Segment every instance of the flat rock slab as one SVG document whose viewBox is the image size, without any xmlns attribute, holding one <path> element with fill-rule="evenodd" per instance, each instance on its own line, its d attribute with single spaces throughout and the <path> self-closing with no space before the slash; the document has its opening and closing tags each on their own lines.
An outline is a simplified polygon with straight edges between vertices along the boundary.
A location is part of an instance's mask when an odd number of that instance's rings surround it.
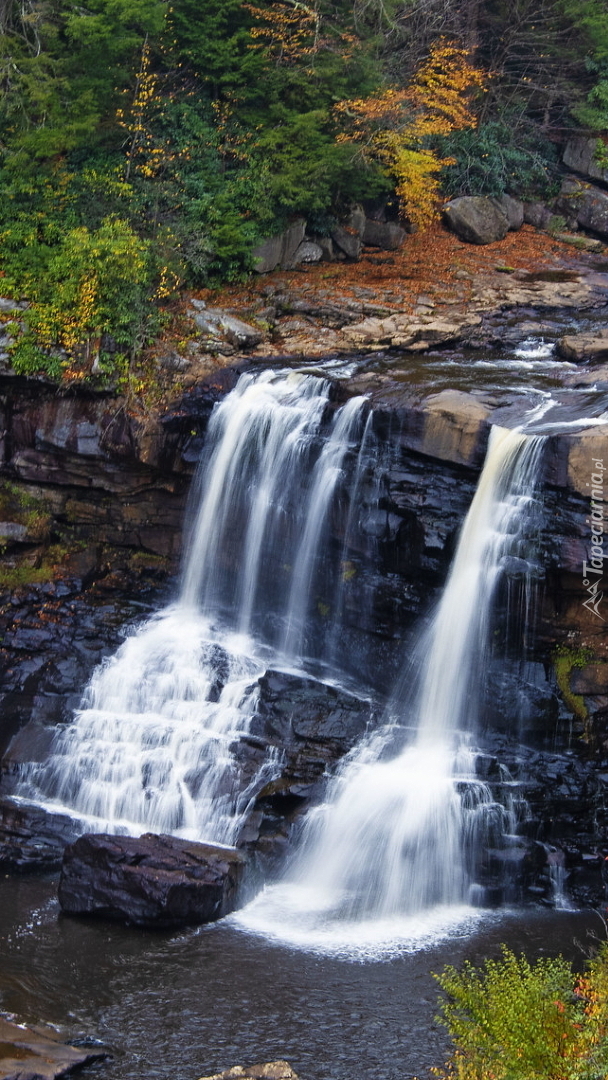
<svg viewBox="0 0 608 1080">
<path fill-rule="evenodd" d="M 0 1017 L 0 1080 L 51 1080 L 65 1075 L 75 1069 L 105 1058 L 106 1054 L 98 1050 L 92 1051 L 85 1048 L 76 1048 L 61 1042 L 58 1036 L 53 1031 L 39 1028 L 30 1028 L 19 1025 Z"/>
<path fill-rule="evenodd" d="M 201 1080 L 298 1080 L 298 1076 L 286 1060 L 278 1060 L 277 1061 L 245 1067 L 237 1066 L 211 1076 L 199 1078 Z"/>
<path fill-rule="evenodd" d="M 62 910 L 68 914 L 100 916 L 141 926 L 163 928 L 206 923 L 219 919 L 235 909 L 238 890 L 244 867 L 244 857 L 234 849 L 187 841 L 170 836 L 146 834 L 138 838 L 99 834 L 90 834 L 81 837 L 65 851 L 59 887 L 59 899 Z"/>
<path fill-rule="evenodd" d="M 565 336 L 558 341 L 557 348 L 559 355 L 572 362 L 599 361 L 604 361 L 608 359 L 608 330 L 601 330 L 594 333 L 571 335 Z"/>
</svg>

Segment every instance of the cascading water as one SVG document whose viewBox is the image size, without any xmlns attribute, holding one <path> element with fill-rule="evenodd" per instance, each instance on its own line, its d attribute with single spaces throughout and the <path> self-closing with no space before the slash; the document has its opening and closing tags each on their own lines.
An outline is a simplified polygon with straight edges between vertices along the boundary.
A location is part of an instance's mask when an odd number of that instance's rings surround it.
<svg viewBox="0 0 608 1080">
<path fill-rule="evenodd" d="M 242 765 L 238 750 L 257 708 L 259 679 L 273 650 L 279 648 L 287 665 L 301 667 L 306 649 L 313 644 L 306 632 L 309 610 L 326 563 L 322 556 L 327 523 L 347 458 L 360 442 L 365 422 L 365 398 L 354 398 L 331 414 L 328 381 L 302 374 L 265 372 L 258 376 L 245 375 L 212 415 L 196 488 L 198 509 L 192 525 L 179 602 L 142 626 L 93 676 L 74 721 L 58 728 L 48 760 L 24 767 L 16 796 L 70 812 L 95 830 L 138 832 L 150 830 L 231 844 L 237 841 L 245 811 L 275 770 L 272 749 L 253 771 Z"/>
<path fill-rule="evenodd" d="M 274 934 L 283 932 L 293 941 L 328 942 L 337 923 L 359 923 L 352 936 L 361 936 L 362 925 L 468 903 L 474 882 L 474 859 L 482 836 L 491 843 L 513 829 L 506 810 L 495 803 L 487 786 L 475 777 L 475 756 L 470 748 L 489 647 L 491 606 L 506 562 L 521 553 L 523 529 L 534 500 L 532 494 L 544 440 L 517 431 L 493 427 L 483 472 L 461 532 L 455 557 L 439 606 L 418 651 L 419 683 L 410 715 L 400 705 L 400 723 L 389 723 L 350 755 L 329 787 L 327 804 L 310 815 L 290 881 L 268 890 L 241 916 L 244 924 Z"/>
</svg>

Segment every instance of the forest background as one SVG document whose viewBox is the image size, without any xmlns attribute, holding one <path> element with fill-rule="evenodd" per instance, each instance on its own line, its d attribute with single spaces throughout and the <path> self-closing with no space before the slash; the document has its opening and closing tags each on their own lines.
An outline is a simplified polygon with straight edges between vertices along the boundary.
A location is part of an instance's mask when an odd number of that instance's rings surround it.
<svg viewBox="0 0 608 1080">
<path fill-rule="evenodd" d="M 597 136 L 600 156 L 608 130 L 608 4 L 601 0 L 259 0 L 0 0 L 0 293 L 29 303 L 11 352 L 15 371 L 60 376 L 73 364 L 114 372 L 132 359 L 159 330 L 164 302 L 181 288 L 193 289 L 243 277 L 254 269 L 253 247 L 298 216 L 306 218 L 309 231 L 323 237 L 358 202 L 424 227 L 439 196 L 508 193 L 524 199 L 546 198 L 557 190 L 559 149 L 573 129 Z"/>
</svg>

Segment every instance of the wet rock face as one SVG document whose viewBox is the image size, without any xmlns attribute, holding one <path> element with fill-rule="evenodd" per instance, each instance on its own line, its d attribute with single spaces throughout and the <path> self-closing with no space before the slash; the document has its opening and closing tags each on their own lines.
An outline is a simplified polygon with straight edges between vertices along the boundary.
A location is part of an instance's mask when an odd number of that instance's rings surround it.
<svg viewBox="0 0 608 1080">
<path fill-rule="evenodd" d="M 256 716 L 251 728 L 252 734 L 262 736 L 281 750 L 284 756 L 280 780 L 275 789 L 301 796 L 322 777 L 327 767 L 349 751 L 378 720 L 378 712 L 369 701 L 310 678 L 270 670 L 259 680 L 260 698 Z"/>
<path fill-rule="evenodd" d="M 235 850 L 181 840 L 174 837 L 146 834 L 138 838 L 99 834 L 82 836 L 65 850 L 59 886 L 59 899 L 62 910 L 67 914 L 94 915 L 142 926 L 160 928 L 199 924 L 217 920 L 235 909 L 244 867 L 244 858 Z"/>
<path fill-rule="evenodd" d="M 0 798 L 0 870 L 21 872 L 54 870 L 60 867 L 66 845 L 75 839 L 79 831 L 74 820 L 66 815 L 53 814 L 39 808 L 14 803 L 8 798 Z"/>
<path fill-rule="evenodd" d="M 74 1047 L 61 1042 L 55 1031 L 37 1026 L 35 1030 L 13 1023 L 4 1017 L 0 1017 L 0 1080 L 50 1080 L 67 1075 L 84 1066 L 104 1059 L 108 1055 L 98 1050 L 93 1051 Z"/>
</svg>

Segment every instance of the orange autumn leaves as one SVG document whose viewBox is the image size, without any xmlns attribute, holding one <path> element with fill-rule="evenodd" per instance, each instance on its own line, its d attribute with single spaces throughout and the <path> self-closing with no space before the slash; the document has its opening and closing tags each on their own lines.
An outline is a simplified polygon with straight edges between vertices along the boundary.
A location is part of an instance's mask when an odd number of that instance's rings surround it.
<svg viewBox="0 0 608 1080">
<path fill-rule="evenodd" d="M 453 160 L 441 157 L 427 142 L 433 137 L 444 136 L 456 130 L 475 126 L 476 120 L 471 108 L 471 98 L 475 90 L 483 91 L 487 76 L 470 62 L 469 53 L 457 45 L 442 39 L 433 46 L 428 59 L 419 69 L 410 85 L 402 90 L 388 89 L 375 97 L 340 102 L 333 111 L 341 125 L 347 129 L 337 136 L 338 141 L 356 144 L 365 159 L 378 161 L 393 179 L 402 214 L 419 227 L 425 228 L 437 217 L 441 170 Z"/>
</svg>

